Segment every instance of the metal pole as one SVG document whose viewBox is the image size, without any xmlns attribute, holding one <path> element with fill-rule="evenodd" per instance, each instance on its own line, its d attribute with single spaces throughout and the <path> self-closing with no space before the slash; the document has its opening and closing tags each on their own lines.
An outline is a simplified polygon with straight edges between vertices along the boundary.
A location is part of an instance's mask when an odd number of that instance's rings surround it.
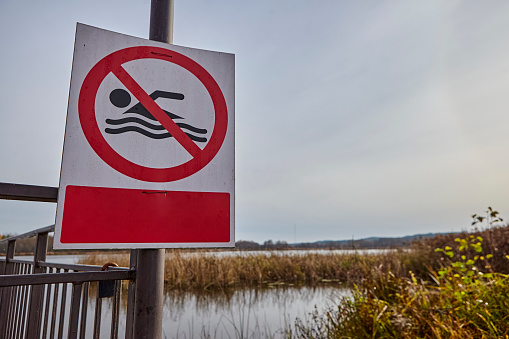
<svg viewBox="0 0 509 339">
<path fill-rule="evenodd" d="M 135 309 L 134 320 L 134 339 L 161 339 L 162 335 L 162 320 L 164 276 L 164 257 L 165 253 L 163 249 L 144 249 L 139 251 L 138 256 L 138 262 L 136 274 Z"/>
<path fill-rule="evenodd" d="M 150 26 L 149 35 L 150 40 L 158 41 L 173 44 L 173 27 L 174 5 L 174 0 L 151 0 Z"/>
<path fill-rule="evenodd" d="M 134 339 L 162 339 L 162 316 L 164 289 L 164 267 L 165 253 L 164 249 L 140 249 L 138 253 L 136 273 L 135 311 L 134 318 Z M 150 24 L 149 39 L 151 40 L 169 43 L 173 43 L 173 18 L 174 0 L 151 0 Z"/>
</svg>

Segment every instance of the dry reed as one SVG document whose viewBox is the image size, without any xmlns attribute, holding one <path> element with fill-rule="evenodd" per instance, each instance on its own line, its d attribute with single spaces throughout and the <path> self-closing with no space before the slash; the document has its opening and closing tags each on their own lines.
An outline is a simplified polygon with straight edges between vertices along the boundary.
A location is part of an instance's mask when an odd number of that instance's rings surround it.
<svg viewBox="0 0 509 339">
<path fill-rule="evenodd" d="M 373 267 L 386 272 L 390 271 L 405 275 L 408 271 L 408 266 L 412 266 L 415 271 L 418 266 L 410 253 L 402 251 L 384 253 L 371 255 L 359 254 L 338 254 L 333 252 L 325 254 L 308 253 L 304 251 L 300 254 L 265 253 L 245 255 L 224 256 L 219 254 L 187 253 L 179 251 L 171 251 L 166 254 L 165 271 L 165 284 L 168 289 L 192 290 L 215 289 L 226 289 L 232 287 L 254 287 L 275 285 L 279 284 L 312 285 L 320 283 L 335 283 L 348 284 L 357 283 L 371 274 Z M 109 261 L 114 261 L 121 266 L 127 267 L 129 263 L 129 256 L 120 254 L 91 254 L 82 259 L 79 263 L 101 265 Z"/>
</svg>

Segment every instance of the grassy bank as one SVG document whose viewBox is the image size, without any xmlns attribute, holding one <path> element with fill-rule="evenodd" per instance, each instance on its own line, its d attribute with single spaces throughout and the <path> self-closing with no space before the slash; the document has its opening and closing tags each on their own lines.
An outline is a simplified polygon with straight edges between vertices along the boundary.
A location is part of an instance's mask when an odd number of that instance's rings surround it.
<svg viewBox="0 0 509 339">
<path fill-rule="evenodd" d="M 414 279 L 403 279 L 391 275 L 378 277 L 370 281 L 354 292 L 353 297 L 344 299 L 335 309 L 322 314 L 315 314 L 308 322 L 298 321 L 294 328 L 289 330 L 290 337 L 309 338 L 507 338 L 509 331 L 509 278 L 503 275 L 482 279 L 476 279 L 466 285 L 461 278 L 444 280 L 436 284 L 430 285 Z"/>
<path fill-rule="evenodd" d="M 427 254 L 427 276 L 418 276 L 411 272 L 409 277 L 392 272 L 383 272 L 376 269 L 354 289 L 353 297 L 345 298 L 337 307 L 323 314 L 315 313 L 309 321 L 298 321 L 294 327 L 288 330 L 288 337 L 309 338 L 509 338 L 509 276 L 506 274 L 509 268 L 508 241 L 508 227 L 501 227 L 480 232 L 459 234 L 456 238 L 442 237 L 415 245 L 423 251 L 419 255 Z"/>
</svg>

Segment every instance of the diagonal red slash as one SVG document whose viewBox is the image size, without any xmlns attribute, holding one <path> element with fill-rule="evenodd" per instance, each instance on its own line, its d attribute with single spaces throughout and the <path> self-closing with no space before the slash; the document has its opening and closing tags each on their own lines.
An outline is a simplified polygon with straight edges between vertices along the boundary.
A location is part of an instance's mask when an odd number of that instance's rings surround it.
<svg viewBox="0 0 509 339">
<path fill-rule="evenodd" d="M 112 70 L 113 73 L 123 84 L 138 100 L 161 124 L 186 150 L 190 155 L 196 158 L 200 155 L 202 151 L 189 137 L 157 104 L 130 75 L 120 64 Z"/>
</svg>

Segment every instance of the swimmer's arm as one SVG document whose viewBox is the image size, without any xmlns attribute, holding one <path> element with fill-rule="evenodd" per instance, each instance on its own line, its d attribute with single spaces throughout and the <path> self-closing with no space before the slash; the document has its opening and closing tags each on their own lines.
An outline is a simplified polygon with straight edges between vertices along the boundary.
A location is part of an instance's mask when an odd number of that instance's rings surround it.
<svg viewBox="0 0 509 339">
<path fill-rule="evenodd" d="M 183 100 L 184 99 L 184 95 L 180 93 L 168 92 L 156 90 L 149 96 L 154 100 L 161 97 L 164 98 L 179 100 Z"/>
</svg>

